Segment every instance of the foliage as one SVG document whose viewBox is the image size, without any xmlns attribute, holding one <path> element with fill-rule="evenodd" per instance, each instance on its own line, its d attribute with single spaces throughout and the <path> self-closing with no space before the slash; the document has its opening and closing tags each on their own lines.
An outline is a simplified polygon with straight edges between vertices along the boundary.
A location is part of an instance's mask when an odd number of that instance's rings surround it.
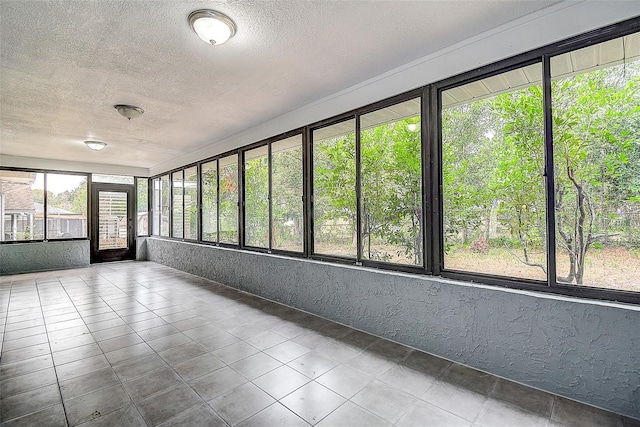
<svg viewBox="0 0 640 427">
<path fill-rule="evenodd" d="M 265 152 L 265 155 L 247 160 L 245 160 L 245 242 L 248 246 L 264 247 L 268 247 L 269 239 L 269 196 L 268 157 Z"/>
<path fill-rule="evenodd" d="M 611 67 L 556 81 L 553 86 L 554 157 L 556 172 L 556 211 L 558 236 L 557 243 L 570 256 L 567 275 L 558 279 L 565 282 L 583 283 L 587 252 L 595 243 L 606 244 L 613 243 L 620 231 L 615 225 L 616 220 L 624 216 L 625 211 L 637 211 L 640 207 L 637 198 L 640 193 L 637 183 L 640 159 L 638 119 L 640 111 L 640 96 L 638 89 L 640 67 L 636 64 L 629 67 L 625 65 Z"/>
<path fill-rule="evenodd" d="M 225 243 L 237 243 L 238 237 L 238 210 L 239 206 L 238 189 L 238 168 L 237 161 L 221 166 L 219 173 L 219 224 L 220 234 L 219 241 Z"/>
<path fill-rule="evenodd" d="M 333 244 L 339 246 L 339 255 L 355 256 L 354 248 L 356 239 L 356 170 L 355 134 L 351 133 L 314 143 L 313 149 L 314 225 L 314 244 L 317 252 L 322 245 Z"/>
<path fill-rule="evenodd" d="M 420 134 L 409 130 L 408 123 L 416 124 L 416 117 L 364 129 L 361 133 L 361 203 L 362 217 L 360 233 L 361 250 L 364 258 L 421 265 L 423 260 L 421 235 L 423 227 L 421 154 L 420 149 Z M 356 164 L 355 135 L 353 133 L 314 144 L 314 196 L 315 210 L 314 220 L 321 226 L 316 228 L 315 238 L 316 244 L 331 241 L 331 237 L 324 228 L 332 224 L 347 223 L 352 239 L 333 241 L 344 247 L 353 245 L 357 241 L 356 218 Z M 353 253 L 353 249 L 346 249 L 347 253 Z"/>
<path fill-rule="evenodd" d="M 147 212 L 149 208 L 148 203 L 148 179 L 139 179 L 137 182 L 137 198 L 136 196 L 137 204 L 137 212 L 141 213 L 143 212 Z"/>
<path fill-rule="evenodd" d="M 273 228 L 272 246 L 276 248 L 298 251 L 303 251 L 303 205 L 302 201 L 303 191 L 303 173 L 302 146 L 301 141 L 299 145 L 279 151 L 278 143 L 273 144 L 272 161 L 272 203 Z"/>
<path fill-rule="evenodd" d="M 47 193 L 47 204 L 51 206 L 71 212 L 83 214 L 87 215 L 87 183 L 85 179 L 79 186 L 71 190 L 69 190 L 55 194 L 49 190 Z M 35 200 L 43 200 L 43 190 L 34 189 L 33 191 Z"/>
<path fill-rule="evenodd" d="M 217 241 L 218 238 L 217 233 L 217 206 L 218 178 L 217 169 L 208 165 L 204 165 L 201 174 L 202 210 L 202 239 L 208 241 Z"/>
<path fill-rule="evenodd" d="M 588 248 L 624 245 L 638 239 L 640 230 L 640 130 L 638 117 L 640 112 L 639 69 L 638 64 L 610 67 L 552 81 L 556 217 L 558 251 L 565 252 L 569 261 L 568 265 L 559 265 L 558 270 L 566 269 L 566 276 L 558 277 L 563 282 L 583 284 Z M 477 100 L 443 110 L 443 189 L 445 249 L 450 250 L 483 234 L 491 246 L 501 246 L 525 265 L 546 270 L 546 265 L 531 260 L 530 252 L 544 250 L 546 232 L 544 178 L 543 99 L 541 87 L 535 85 L 488 98 Z"/>
</svg>

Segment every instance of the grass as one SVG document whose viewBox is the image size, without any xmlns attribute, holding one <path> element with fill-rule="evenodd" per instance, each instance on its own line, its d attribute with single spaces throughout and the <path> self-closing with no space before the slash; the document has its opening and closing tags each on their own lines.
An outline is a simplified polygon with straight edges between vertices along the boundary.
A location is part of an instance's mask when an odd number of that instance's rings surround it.
<svg viewBox="0 0 640 427">
<path fill-rule="evenodd" d="M 592 287 L 640 292 L 640 250 L 621 247 L 603 247 L 589 250 L 586 257 L 585 274 L 583 285 Z M 517 249 L 511 249 L 511 253 L 505 249 L 499 248 L 491 248 L 487 254 L 474 252 L 468 248 L 459 246 L 450 250 L 445 256 L 445 268 L 452 270 L 547 281 L 546 275 L 541 268 L 524 265 L 515 255 L 522 257 L 521 251 Z M 324 243 L 315 248 L 318 253 L 354 257 L 356 250 L 351 244 Z M 381 253 L 386 252 L 390 254 L 389 262 L 412 265 L 413 259 L 398 253 L 397 248 L 383 245 L 376 245 L 371 248 Z M 558 250 L 557 268 L 559 275 L 564 276 L 568 274 L 569 258 L 564 250 Z M 543 250 L 530 251 L 530 261 L 546 266 L 546 255 Z"/>
<path fill-rule="evenodd" d="M 620 247 L 609 247 L 600 249 L 591 249 L 587 252 L 585 266 L 584 286 L 640 292 L 640 255 L 638 251 Z M 455 270 L 541 280 L 546 280 L 546 276 L 541 268 L 524 265 L 514 255 L 503 249 L 491 249 L 488 254 L 477 253 L 465 248 L 456 248 L 445 255 L 445 268 Z M 557 269 L 559 275 L 567 275 L 569 266 L 569 257 L 562 251 L 558 251 Z M 536 252 L 531 257 L 534 262 L 545 264 L 545 254 L 541 252 Z"/>
</svg>

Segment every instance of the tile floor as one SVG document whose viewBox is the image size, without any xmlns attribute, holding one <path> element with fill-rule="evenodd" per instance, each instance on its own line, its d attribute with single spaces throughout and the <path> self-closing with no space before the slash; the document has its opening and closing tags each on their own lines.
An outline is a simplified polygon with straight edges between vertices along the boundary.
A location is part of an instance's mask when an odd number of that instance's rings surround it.
<svg viewBox="0 0 640 427">
<path fill-rule="evenodd" d="M 150 262 L 126 262 L 99 265 L 78 269 L 0 277 L 0 398 L 1 426 L 248 426 L 265 427 L 290 426 L 519 426 L 639 426 L 639 422 L 506 381 L 269 301 Z"/>
</svg>

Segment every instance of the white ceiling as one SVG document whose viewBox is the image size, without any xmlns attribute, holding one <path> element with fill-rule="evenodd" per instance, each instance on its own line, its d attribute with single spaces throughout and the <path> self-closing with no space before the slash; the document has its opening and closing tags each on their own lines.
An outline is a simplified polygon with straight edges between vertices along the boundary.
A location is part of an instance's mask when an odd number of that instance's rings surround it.
<svg viewBox="0 0 640 427">
<path fill-rule="evenodd" d="M 317 1 L 93 0 L 70 0 L 50 1 L 0 0 L 0 155 L 97 163 L 149 168 L 204 147 L 365 80 L 483 32 L 546 7 L 558 1 Z M 238 34 L 227 43 L 215 48 L 204 43 L 188 28 L 187 15 L 198 8 L 213 8 L 229 15 L 238 25 Z M 118 115 L 112 105 L 121 103 L 136 105 L 146 110 L 143 116 L 130 122 Z M 108 144 L 105 150 L 93 153 L 81 142 L 88 139 L 102 140 Z"/>
</svg>

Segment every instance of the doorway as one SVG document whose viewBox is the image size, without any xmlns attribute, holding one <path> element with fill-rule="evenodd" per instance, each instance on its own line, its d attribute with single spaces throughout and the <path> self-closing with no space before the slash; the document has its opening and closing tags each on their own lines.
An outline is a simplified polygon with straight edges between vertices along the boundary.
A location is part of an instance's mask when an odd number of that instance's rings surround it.
<svg viewBox="0 0 640 427">
<path fill-rule="evenodd" d="M 134 220 L 133 222 L 135 194 L 133 185 L 104 183 L 96 183 L 91 186 L 91 262 L 102 262 L 134 259 L 135 253 Z"/>
</svg>

